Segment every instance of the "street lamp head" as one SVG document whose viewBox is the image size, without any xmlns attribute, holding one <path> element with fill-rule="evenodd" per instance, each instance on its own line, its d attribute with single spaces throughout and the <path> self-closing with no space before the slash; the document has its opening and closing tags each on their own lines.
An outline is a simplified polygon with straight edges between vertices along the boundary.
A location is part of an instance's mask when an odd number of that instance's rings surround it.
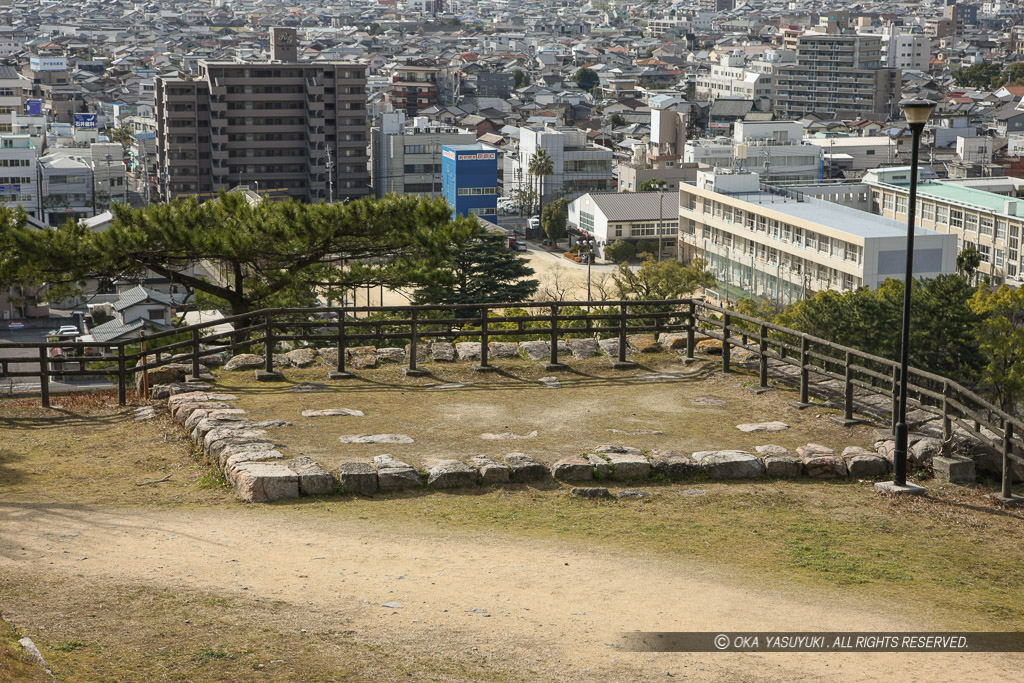
<svg viewBox="0 0 1024 683">
<path fill-rule="evenodd" d="M 935 102 L 927 99 L 910 99 L 899 102 L 907 122 L 911 126 L 922 126 L 926 123 L 932 112 L 935 106 Z"/>
</svg>

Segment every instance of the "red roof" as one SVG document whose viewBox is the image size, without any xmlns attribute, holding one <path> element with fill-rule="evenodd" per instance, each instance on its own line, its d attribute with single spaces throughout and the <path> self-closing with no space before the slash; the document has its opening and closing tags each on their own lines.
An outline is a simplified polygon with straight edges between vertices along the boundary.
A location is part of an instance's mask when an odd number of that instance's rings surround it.
<svg viewBox="0 0 1024 683">
<path fill-rule="evenodd" d="M 1024 97 L 1024 85 L 1008 85 L 1003 87 L 1007 92 L 1014 96 L 1020 97 Z"/>
</svg>

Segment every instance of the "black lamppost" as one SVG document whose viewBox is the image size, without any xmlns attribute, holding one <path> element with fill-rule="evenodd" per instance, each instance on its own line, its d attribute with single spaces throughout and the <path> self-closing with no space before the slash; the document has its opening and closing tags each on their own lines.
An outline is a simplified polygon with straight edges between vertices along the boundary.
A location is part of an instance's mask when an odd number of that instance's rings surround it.
<svg viewBox="0 0 1024 683">
<path fill-rule="evenodd" d="M 900 103 L 912 134 L 912 147 L 906 252 L 906 263 L 899 376 L 899 391 L 895 432 L 894 479 L 891 486 L 880 486 L 882 490 L 904 493 L 923 493 L 923 488 L 906 484 L 908 439 L 908 429 L 906 421 L 910 317 L 913 276 L 913 259 L 919 152 L 921 135 L 935 105 L 931 100 L 911 99 Z"/>
<path fill-rule="evenodd" d="M 589 306 L 592 300 L 591 287 L 591 267 L 594 255 L 593 249 L 596 243 L 594 239 L 589 234 L 579 238 L 577 244 L 579 248 L 578 254 L 586 254 L 587 266 L 587 301 Z"/>
</svg>

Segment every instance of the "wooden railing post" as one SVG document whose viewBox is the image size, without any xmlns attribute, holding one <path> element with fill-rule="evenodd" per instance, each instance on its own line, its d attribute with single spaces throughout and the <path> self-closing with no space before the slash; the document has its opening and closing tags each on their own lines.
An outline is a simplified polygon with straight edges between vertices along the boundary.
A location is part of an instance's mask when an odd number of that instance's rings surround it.
<svg viewBox="0 0 1024 683">
<path fill-rule="evenodd" d="M 617 360 L 612 363 L 613 369 L 630 369 L 636 367 L 635 363 L 626 359 L 626 354 L 628 346 L 627 335 L 627 321 L 628 305 L 624 302 L 620 302 L 619 323 L 618 348 Z"/>
<path fill-rule="evenodd" d="M 346 348 L 347 320 L 344 308 L 338 310 L 338 324 L 336 344 L 338 358 L 335 371 L 329 373 L 329 379 L 343 379 L 355 377 L 353 373 L 346 370 Z"/>
<path fill-rule="evenodd" d="M 405 372 L 406 376 L 424 376 L 428 374 L 428 371 L 417 367 L 417 361 L 418 341 L 419 337 L 418 330 L 418 309 L 413 308 L 410 313 L 410 342 L 409 365 Z"/>
<path fill-rule="evenodd" d="M 722 372 L 726 373 L 730 372 L 731 350 L 729 341 L 730 337 L 729 329 L 731 325 L 731 316 L 728 312 L 723 314 L 722 337 Z"/>
<path fill-rule="evenodd" d="M 768 346 L 768 329 L 766 323 L 760 324 L 759 355 L 759 386 L 762 388 L 768 388 L 768 358 L 767 354 Z"/>
<path fill-rule="evenodd" d="M 943 381 L 943 387 L 942 412 L 943 420 L 942 427 L 943 441 L 948 442 L 952 435 L 952 420 L 950 414 L 950 405 L 949 401 L 951 392 L 949 381 Z"/>
<path fill-rule="evenodd" d="M 480 356 L 480 363 L 474 369 L 479 372 L 490 372 L 497 369 L 488 364 L 489 353 L 488 310 L 487 306 L 481 307 L 481 324 L 480 341 L 481 345 Z"/>
<path fill-rule="evenodd" d="M 192 376 L 194 380 L 198 380 L 200 374 L 200 334 L 198 329 L 193 329 L 191 334 L 192 352 Z"/>
<path fill-rule="evenodd" d="M 800 359 L 800 404 L 806 406 L 810 405 L 809 396 L 809 358 L 810 342 L 806 334 L 801 334 Z"/>
<path fill-rule="evenodd" d="M 274 353 L 275 343 L 273 327 L 272 313 L 265 313 L 264 334 L 265 356 L 265 369 L 262 371 L 258 370 L 255 372 L 257 381 L 279 381 L 283 379 L 282 373 L 274 371 L 274 361 L 273 357 Z"/>
<path fill-rule="evenodd" d="M 41 401 L 42 407 L 50 408 L 49 376 L 49 370 L 48 366 L 49 360 L 47 347 L 41 346 L 39 349 L 40 375 Z"/>
<path fill-rule="evenodd" d="M 546 370 L 563 370 L 568 367 L 564 364 L 559 362 L 558 357 L 558 305 L 553 303 L 550 307 L 550 355 L 549 362 L 545 367 Z"/>
<path fill-rule="evenodd" d="M 845 358 L 844 387 L 844 420 L 847 424 L 851 424 L 855 421 L 853 415 L 853 403 L 854 395 L 853 372 L 852 368 L 853 360 L 853 354 L 847 350 Z"/>
<path fill-rule="evenodd" d="M 273 356 L 275 344 L 274 339 L 272 317 L 270 313 L 265 314 L 264 334 L 265 346 L 265 369 L 267 373 L 273 373 L 274 369 L 273 362 Z"/>
<path fill-rule="evenodd" d="M 126 393 L 127 387 L 126 364 L 124 355 L 124 343 L 122 342 L 117 346 L 118 384 L 118 405 L 126 405 Z"/>
<path fill-rule="evenodd" d="M 689 307 L 687 327 L 686 350 L 686 356 L 689 360 L 694 358 L 695 344 L 696 310 L 696 304 L 692 299 L 689 303 Z"/>
<path fill-rule="evenodd" d="M 145 330 L 140 330 L 140 345 L 142 376 L 142 398 L 148 401 L 150 398 L 150 393 L 148 369 L 146 351 L 147 353 L 147 347 L 146 343 Z M 135 370 L 137 375 L 141 363 L 137 361 Z"/>
<path fill-rule="evenodd" d="M 1013 463 L 1010 457 L 1012 451 L 1013 423 L 1008 420 L 1004 420 L 1004 428 L 1002 448 L 1002 498 L 1008 501 L 1013 500 L 1012 482 L 1013 480 Z"/>
</svg>

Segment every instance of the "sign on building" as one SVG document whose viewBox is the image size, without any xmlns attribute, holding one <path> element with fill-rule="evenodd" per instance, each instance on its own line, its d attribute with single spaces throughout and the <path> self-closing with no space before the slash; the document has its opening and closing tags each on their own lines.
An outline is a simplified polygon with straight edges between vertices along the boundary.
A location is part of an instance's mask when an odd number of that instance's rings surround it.
<svg viewBox="0 0 1024 683">
<path fill-rule="evenodd" d="M 30 69 L 35 72 L 46 71 L 63 71 L 67 69 L 66 57 L 62 56 L 40 56 L 34 55 L 30 57 Z"/>
<path fill-rule="evenodd" d="M 74 116 L 74 127 L 77 129 L 97 129 L 97 114 L 82 114 L 76 113 Z"/>
</svg>

